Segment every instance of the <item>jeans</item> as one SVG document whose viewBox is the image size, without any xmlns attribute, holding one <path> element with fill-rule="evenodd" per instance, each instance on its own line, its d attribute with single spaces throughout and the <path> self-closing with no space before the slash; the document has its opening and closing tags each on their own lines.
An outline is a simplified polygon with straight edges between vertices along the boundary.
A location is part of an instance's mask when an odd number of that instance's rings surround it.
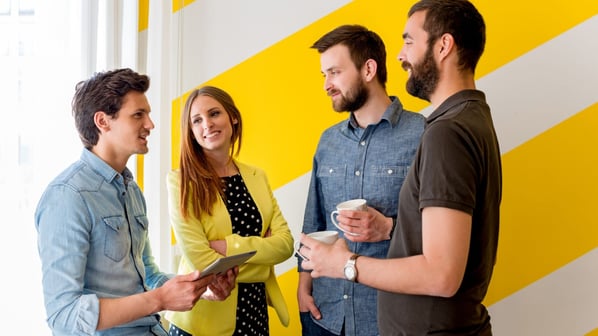
<svg viewBox="0 0 598 336">
<path fill-rule="evenodd" d="M 300 319 L 302 327 L 302 336 L 338 336 L 332 333 L 325 329 L 320 326 L 313 321 L 310 312 L 300 312 Z M 344 336 L 344 327 L 341 332 L 340 336 Z"/>
</svg>

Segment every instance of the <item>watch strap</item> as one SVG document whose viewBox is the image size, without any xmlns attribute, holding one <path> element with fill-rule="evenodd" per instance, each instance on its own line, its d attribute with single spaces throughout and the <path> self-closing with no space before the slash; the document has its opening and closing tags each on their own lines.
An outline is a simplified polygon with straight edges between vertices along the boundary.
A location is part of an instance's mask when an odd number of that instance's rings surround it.
<svg viewBox="0 0 598 336">
<path fill-rule="evenodd" d="M 389 240 L 391 240 L 394 234 L 394 232 L 396 228 L 397 223 L 397 219 L 393 217 L 392 220 L 392 225 L 391 230 L 389 236 Z"/>
<path fill-rule="evenodd" d="M 354 273 L 354 277 L 351 279 L 348 278 L 346 279 L 354 282 L 357 282 L 358 274 L 358 272 L 356 266 L 356 259 L 361 255 L 354 253 L 349 259 L 345 265 L 345 268 L 352 268 Z"/>
</svg>

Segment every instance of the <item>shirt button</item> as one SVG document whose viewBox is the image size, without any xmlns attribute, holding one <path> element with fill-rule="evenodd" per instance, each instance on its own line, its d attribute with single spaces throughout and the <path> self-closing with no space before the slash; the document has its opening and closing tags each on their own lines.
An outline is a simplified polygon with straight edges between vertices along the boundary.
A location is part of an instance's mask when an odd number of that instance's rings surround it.
<svg viewBox="0 0 598 336">
<path fill-rule="evenodd" d="M 360 176 L 361 175 L 360 171 L 356 171 L 355 174 L 356 176 Z"/>
<path fill-rule="evenodd" d="M 343 299 L 348 299 L 348 295 L 344 294 L 346 295 L 343 295 Z"/>
<path fill-rule="evenodd" d="M 331 175 L 334 171 L 334 169 L 330 169 L 329 172 Z"/>
<path fill-rule="evenodd" d="M 393 170 L 392 169 L 388 169 L 387 173 L 388 171 L 388 174 L 392 174 L 393 172 Z"/>
<path fill-rule="evenodd" d="M 365 146 L 366 142 L 365 141 L 361 141 L 360 144 L 361 146 Z"/>
</svg>

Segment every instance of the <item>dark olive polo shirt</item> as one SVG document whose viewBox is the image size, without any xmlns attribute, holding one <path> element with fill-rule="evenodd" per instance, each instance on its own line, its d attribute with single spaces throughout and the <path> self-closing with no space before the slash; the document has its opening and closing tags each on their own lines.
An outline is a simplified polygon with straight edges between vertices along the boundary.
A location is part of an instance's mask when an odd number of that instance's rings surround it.
<svg viewBox="0 0 598 336">
<path fill-rule="evenodd" d="M 496 257 L 499 226 L 499 212 L 502 184 L 500 151 L 489 107 L 486 103 L 484 93 L 476 90 L 464 90 L 448 98 L 428 117 L 420 146 L 400 194 L 397 226 L 394 232 L 388 254 L 389 258 L 406 257 L 422 254 L 422 210 L 426 207 L 444 207 L 462 211 L 472 215 L 472 229 L 469 254 L 463 281 L 456 295 L 451 298 L 398 294 L 379 291 L 378 316 L 381 335 L 490 335 L 489 315 L 482 303 L 487 291 Z"/>
</svg>

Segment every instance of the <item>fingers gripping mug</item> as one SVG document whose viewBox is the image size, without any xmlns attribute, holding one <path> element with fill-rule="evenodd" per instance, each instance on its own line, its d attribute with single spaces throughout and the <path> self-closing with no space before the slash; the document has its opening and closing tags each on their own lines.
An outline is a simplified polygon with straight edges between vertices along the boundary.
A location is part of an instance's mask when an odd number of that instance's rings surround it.
<svg viewBox="0 0 598 336">
<path fill-rule="evenodd" d="M 321 231 L 313 232 L 306 235 L 321 242 L 327 244 L 333 244 L 338 238 L 338 232 L 331 230 L 329 231 Z M 301 244 L 299 240 L 294 241 L 294 247 L 296 254 L 305 260 L 308 259 L 300 253 Z"/>
<path fill-rule="evenodd" d="M 338 215 L 340 210 L 346 210 L 367 211 L 367 201 L 364 199 L 353 199 L 340 203 L 336 206 L 336 210 L 332 211 L 330 217 L 333 224 L 340 230 L 348 234 L 356 236 L 360 234 L 349 232 L 341 228 L 336 220 L 336 216 Z"/>
</svg>

